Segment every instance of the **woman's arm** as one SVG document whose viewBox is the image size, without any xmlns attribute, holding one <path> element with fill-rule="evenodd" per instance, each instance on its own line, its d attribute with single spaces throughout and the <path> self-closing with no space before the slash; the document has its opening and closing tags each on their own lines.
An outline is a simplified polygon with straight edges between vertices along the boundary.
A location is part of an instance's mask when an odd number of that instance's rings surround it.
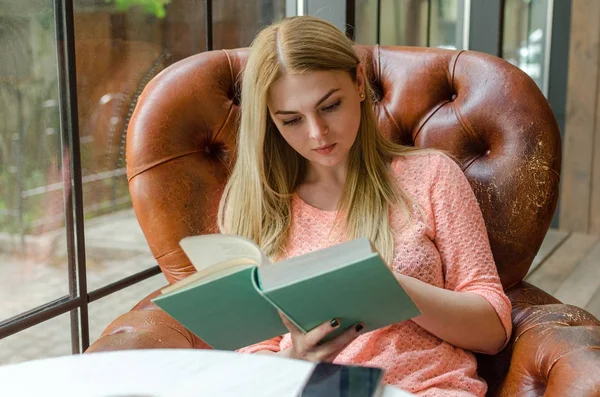
<svg viewBox="0 0 600 397">
<path fill-rule="evenodd" d="M 399 275 L 398 280 L 419 309 L 422 314 L 412 320 L 413 321 L 442 340 L 461 348 L 487 354 L 496 354 L 505 344 L 507 336 L 503 325 L 492 306 L 482 296 L 468 292 L 457 292 L 439 288 L 409 276 Z"/>
<path fill-rule="evenodd" d="M 434 243 L 440 256 L 444 278 L 444 286 L 436 287 L 406 276 L 400 276 L 399 280 L 423 314 L 414 321 L 433 334 L 458 347 L 493 355 L 502 349 L 510 335 L 512 326 L 510 301 L 503 291 L 492 253 L 483 217 L 474 193 L 465 175 L 456 163 L 444 155 L 431 155 L 430 160 L 433 171 L 430 175 L 430 199 L 433 221 Z"/>
</svg>

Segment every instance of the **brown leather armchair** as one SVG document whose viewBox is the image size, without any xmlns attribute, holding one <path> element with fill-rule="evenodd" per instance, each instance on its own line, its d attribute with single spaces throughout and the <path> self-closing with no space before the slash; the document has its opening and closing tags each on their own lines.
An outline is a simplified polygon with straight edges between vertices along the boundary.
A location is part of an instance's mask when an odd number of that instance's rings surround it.
<svg viewBox="0 0 600 397">
<path fill-rule="evenodd" d="M 385 135 L 402 144 L 445 149 L 457 158 L 470 182 L 482 209 L 500 276 L 513 305 L 514 331 L 509 345 L 496 356 L 478 356 L 480 375 L 488 381 L 490 395 L 515 396 L 600 396 L 600 321 L 582 309 L 564 304 L 539 289 L 522 281 L 544 237 L 556 208 L 561 161 L 561 144 L 558 127 L 548 103 L 534 83 L 526 74 L 501 59 L 481 53 L 422 48 L 357 46 L 374 91 L 374 106 L 381 130 Z M 219 197 L 234 157 L 239 111 L 239 81 L 247 56 L 246 48 L 198 54 L 172 65 L 151 81 L 140 98 L 128 131 L 127 154 L 129 184 L 136 214 L 154 255 L 169 283 L 181 279 L 193 272 L 193 268 L 179 247 L 178 241 L 186 236 L 214 231 Z M 87 352 L 132 348 L 208 348 L 204 343 L 148 301 L 154 293 L 110 325 Z"/>
</svg>

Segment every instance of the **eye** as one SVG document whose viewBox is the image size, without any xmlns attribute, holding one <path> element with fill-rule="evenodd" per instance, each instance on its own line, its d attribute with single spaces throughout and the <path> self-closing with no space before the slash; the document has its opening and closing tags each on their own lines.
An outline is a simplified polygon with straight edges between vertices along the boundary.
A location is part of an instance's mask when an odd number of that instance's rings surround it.
<svg viewBox="0 0 600 397">
<path fill-rule="evenodd" d="M 284 126 L 297 124 L 300 120 L 300 119 L 301 118 L 297 117 L 289 120 L 284 120 L 282 123 Z"/>
<path fill-rule="evenodd" d="M 324 111 L 329 112 L 334 110 L 338 108 L 341 104 L 341 100 L 339 100 L 334 103 L 330 105 L 323 108 L 321 109 Z"/>
</svg>

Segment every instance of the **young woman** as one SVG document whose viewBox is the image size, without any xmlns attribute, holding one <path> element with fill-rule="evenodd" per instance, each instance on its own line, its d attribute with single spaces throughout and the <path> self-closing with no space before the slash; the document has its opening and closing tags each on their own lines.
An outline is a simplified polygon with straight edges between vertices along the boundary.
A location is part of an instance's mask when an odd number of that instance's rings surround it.
<svg viewBox="0 0 600 397">
<path fill-rule="evenodd" d="M 275 354 L 300 359 L 382 367 L 386 370 L 385 382 L 422 396 L 484 396 L 487 384 L 478 377 L 473 351 L 494 354 L 503 348 L 511 333 L 510 303 L 503 291 L 494 262 L 481 212 L 470 186 L 460 168 L 448 157 L 439 152 L 418 150 L 391 143 L 379 133 L 372 108 L 371 94 L 364 68 L 349 39 L 333 25 L 316 17 L 290 17 L 266 28 L 254 39 L 243 77 L 237 161 L 226 186 L 219 210 L 219 228 L 222 233 L 242 235 L 256 241 L 274 261 L 298 255 L 364 235 L 372 241 L 422 313 L 419 317 L 367 333 L 361 333 L 362 324 L 357 324 L 330 342 L 318 344 L 323 337 L 341 325 L 335 318 L 304 335 L 283 316 L 281 318 L 291 333 L 245 348 L 241 352 Z"/>
</svg>

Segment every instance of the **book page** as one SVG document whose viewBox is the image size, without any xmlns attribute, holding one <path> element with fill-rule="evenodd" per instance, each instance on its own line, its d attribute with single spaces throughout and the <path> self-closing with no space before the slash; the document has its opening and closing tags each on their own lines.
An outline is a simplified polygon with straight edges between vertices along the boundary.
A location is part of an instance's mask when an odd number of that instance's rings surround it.
<svg viewBox="0 0 600 397">
<path fill-rule="evenodd" d="M 217 234 L 208 234 L 186 237 L 180 241 L 180 245 L 192 264 L 198 272 L 211 267 L 217 266 L 221 263 L 241 258 L 245 258 L 256 264 L 262 264 L 264 256 L 260 249 L 250 240 L 240 236 Z"/>
<path fill-rule="evenodd" d="M 182 288 L 193 283 L 195 285 L 205 283 L 217 278 L 227 275 L 248 267 L 257 266 L 257 263 L 247 258 L 235 258 L 228 261 L 219 263 L 218 265 L 203 269 L 194 273 L 187 277 L 166 287 L 161 290 L 161 294 L 167 294 L 171 292 Z"/>
</svg>

